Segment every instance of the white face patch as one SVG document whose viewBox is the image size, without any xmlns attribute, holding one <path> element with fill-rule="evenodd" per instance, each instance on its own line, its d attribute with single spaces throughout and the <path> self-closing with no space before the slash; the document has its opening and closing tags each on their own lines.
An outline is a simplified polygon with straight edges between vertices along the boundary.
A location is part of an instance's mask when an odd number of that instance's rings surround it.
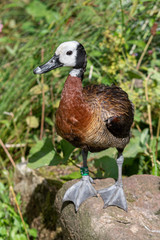
<svg viewBox="0 0 160 240">
<path fill-rule="evenodd" d="M 77 46 L 80 44 L 76 41 L 67 41 L 69 42 L 65 42 L 59 45 L 59 46 L 56 50 L 55 54 L 59 56 L 59 61 L 64 65 L 62 66 L 67 66 L 72 67 L 76 66 L 77 49 Z"/>
</svg>

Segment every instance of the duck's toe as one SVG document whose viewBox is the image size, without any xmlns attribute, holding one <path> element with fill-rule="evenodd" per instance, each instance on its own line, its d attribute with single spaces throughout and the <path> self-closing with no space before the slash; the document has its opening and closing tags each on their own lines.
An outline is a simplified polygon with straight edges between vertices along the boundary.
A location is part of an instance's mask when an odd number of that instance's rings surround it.
<svg viewBox="0 0 160 240">
<path fill-rule="evenodd" d="M 88 176 L 83 176 L 81 180 L 75 184 L 70 187 L 66 192 L 63 198 L 63 202 L 69 201 L 73 202 L 75 206 L 75 210 L 78 211 L 79 206 L 87 199 L 90 197 L 92 197 L 97 196 L 97 192 L 94 188 L 91 183 L 93 180 Z"/>
</svg>

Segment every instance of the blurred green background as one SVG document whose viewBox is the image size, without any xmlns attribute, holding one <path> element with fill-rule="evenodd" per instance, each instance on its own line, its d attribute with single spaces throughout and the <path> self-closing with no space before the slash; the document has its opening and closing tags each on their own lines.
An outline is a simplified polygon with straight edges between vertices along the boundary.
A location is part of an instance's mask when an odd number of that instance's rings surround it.
<svg viewBox="0 0 160 240">
<path fill-rule="evenodd" d="M 94 1 L 52 0 L 3 0 L 0 4 L 1 13 L 0 20 L 0 51 L 1 57 L 0 80 L 0 138 L 16 163 L 29 159 L 29 167 L 34 168 L 49 165 L 75 166 L 77 170 L 58 178 L 67 180 L 79 177 L 79 166 L 81 159 L 80 150 L 74 148 L 56 134 L 54 126 L 54 116 L 60 100 L 61 93 L 69 68 L 58 69 L 41 76 L 34 76 L 33 69 L 51 58 L 55 50 L 60 43 L 70 40 L 76 40 L 82 43 L 86 49 L 88 63 L 83 84 L 116 84 L 126 91 L 135 106 L 135 118 L 132 130 L 132 137 L 124 153 L 125 161 L 122 173 L 126 176 L 134 174 L 147 174 L 160 175 L 160 146 L 159 142 L 160 122 L 160 43 L 160 5 L 157 0 L 146 1 L 142 0 L 98 0 Z M 116 152 L 113 148 L 100 153 L 89 155 L 89 167 L 93 177 L 112 177 L 117 178 L 117 173 L 115 160 Z M 1 180 L 0 191 L 7 194 L 8 188 L 12 183 L 13 168 L 1 144 L 0 149 L 0 174 Z M 16 224 L 14 216 L 10 217 L 9 223 L 3 223 L 4 217 L 0 206 L 0 228 L 4 229 L 4 235 L 0 232 L 0 239 L 16 239 L 7 237 L 5 229 L 10 227 L 14 229 Z M 14 232 L 22 237 L 17 239 L 26 239 L 22 228 L 22 232 Z M 36 232 L 30 230 L 32 238 L 36 238 Z M 5 199 L 0 196 L 0 202 L 4 203 Z M 9 198 L 6 203 L 10 207 Z M 93 70 L 89 79 L 89 73 Z M 8 183 L 8 176 L 11 181 Z M 12 213 L 8 212 L 8 217 Z"/>
</svg>

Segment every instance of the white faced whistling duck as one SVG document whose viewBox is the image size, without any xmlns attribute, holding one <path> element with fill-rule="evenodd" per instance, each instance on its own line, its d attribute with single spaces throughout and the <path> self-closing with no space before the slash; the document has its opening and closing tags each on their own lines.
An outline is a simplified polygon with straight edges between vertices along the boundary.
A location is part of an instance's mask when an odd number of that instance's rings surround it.
<svg viewBox="0 0 160 240">
<path fill-rule="evenodd" d="M 124 159 L 122 153 L 125 147 L 128 143 L 130 139 L 130 129 L 133 122 L 134 112 L 133 105 L 129 99 L 127 93 L 117 86 L 93 85 L 82 87 L 82 82 L 87 62 L 85 49 L 78 41 L 70 41 L 60 44 L 53 57 L 46 63 L 38 67 L 34 71 L 35 74 L 42 74 L 59 67 L 68 66 L 72 68 L 66 81 L 62 92 L 60 104 L 56 114 L 56 130 L 59 135 L 75 146 L 82 149 L 83 165 L 81 168 L 82 179 L 67 190 L 62 201 L 72 201 L 75 205 L 76 212 L 77 211 L 82 202 L 90 197 L 95 196 L 99 193 L 104 202 L 104 208 L 113 205 L 117 206 L 127 211 L 127 205 L 122 182 L 122 167 Z M 87 163 L 87 157 L 88 151 L 93 152 L 98 152 L 109 148 L 114 146 L 118 151 L 117 163 L 118 167 L 118 181 L 111 187 L 96 191 L 92 185 L 93 181 L 89 174 Z"/>
</svg>

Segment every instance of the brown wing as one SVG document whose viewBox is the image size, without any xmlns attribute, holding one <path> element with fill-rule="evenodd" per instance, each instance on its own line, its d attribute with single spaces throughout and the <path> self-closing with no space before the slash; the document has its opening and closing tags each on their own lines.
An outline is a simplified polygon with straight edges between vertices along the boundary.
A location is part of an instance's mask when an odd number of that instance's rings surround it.
<svg viewBox="0 0 160 240">
<path fill-rule="evenodd" d="M 83 92 L 85 99 L 90 105 L 95 113 L 96 110 L 97 112 L 97 108 L 101 108 L 101 116 L 103 120 L 106 124 L 107 129 L 115 136 L 118 137 L 125 137 L 129 135 L 131 126 L 133 122 L 134 112 L 133 104 L 131 102 L 128 98 L 128 94 L 118 87 L 113 85 L 112 86 L 98 85 L 90 85 L 85 87 L 84 86 Z"/>
</svg>

